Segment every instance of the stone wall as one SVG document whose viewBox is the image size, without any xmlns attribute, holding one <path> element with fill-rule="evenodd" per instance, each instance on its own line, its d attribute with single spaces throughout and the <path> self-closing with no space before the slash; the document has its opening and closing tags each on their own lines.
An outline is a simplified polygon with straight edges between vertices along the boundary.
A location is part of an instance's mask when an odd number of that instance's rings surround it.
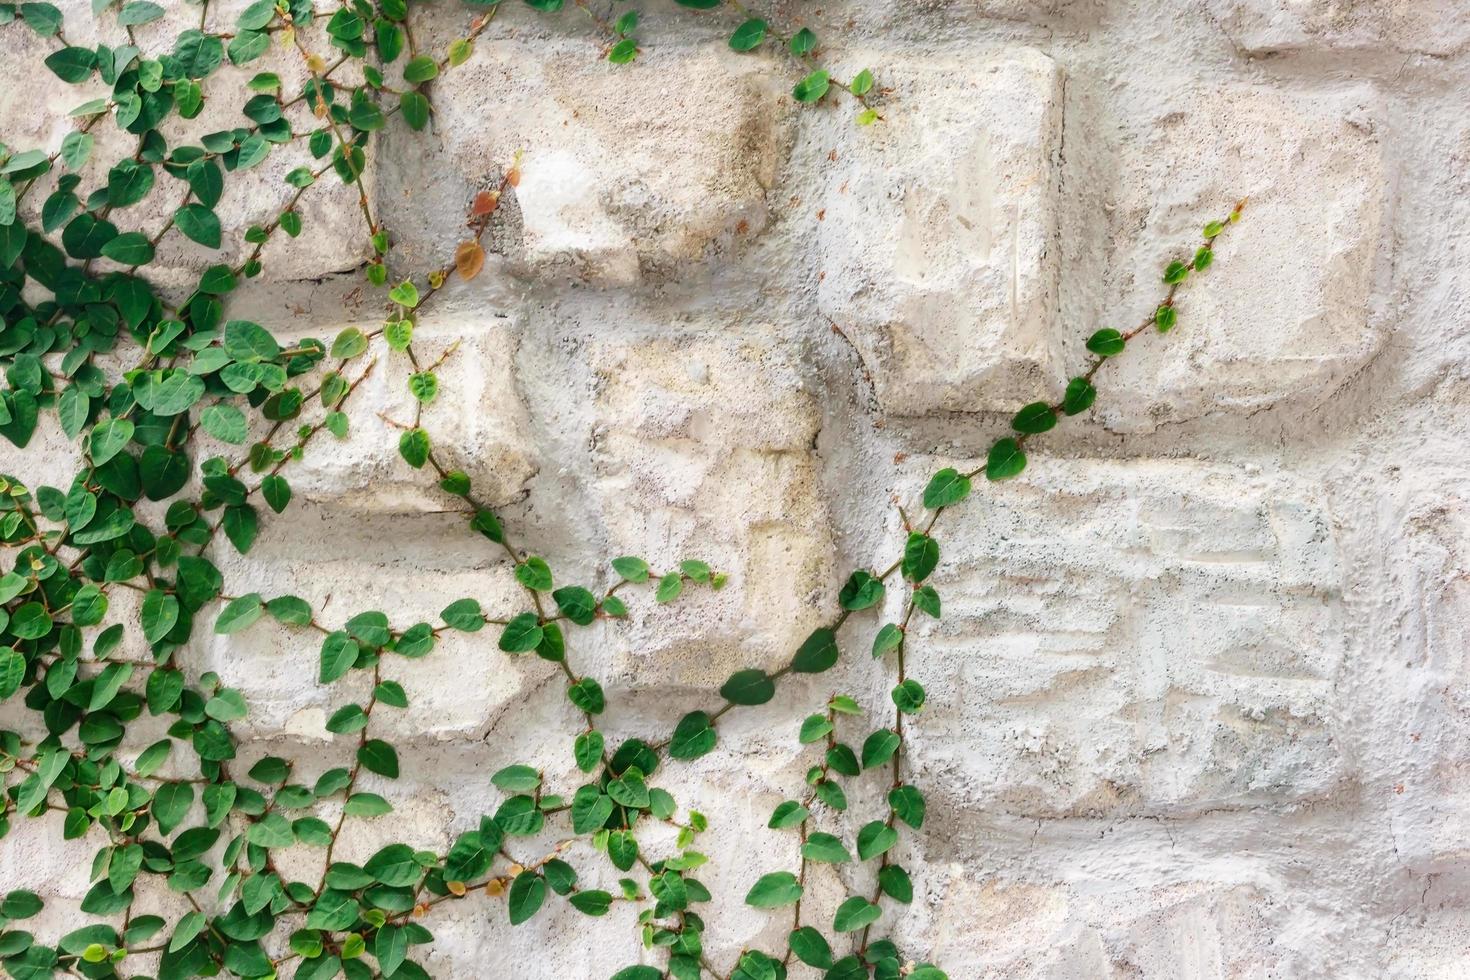
<svg viewBox="0 0 1470 980">
<path fill-rule="evenodd" d="M 915 636 L 910 668 L 930 689 L 911 741 L 931 816 L 907 859 L 918 891 L 897 932 L 957 979 L 1463 978 L 1470 963 L 1470 490 L 1470 271 L 1470 5 L 1460 0 L 847 0 L 779 4 L 774 17 L 814 27 L 837 73 L 871 67 L 885 91 L 882 124 L 853 127 L 849 105 L 795 106 L 791 64 L 726 48 L 730 19 L 645 2 L 644 56 L 610 67 L 590 23 L 573 9 L 550 20 L 510 2 L 467 63 L 436 82 L 433 131 L 389 130 L 371 157 L 373 192 L 406 260 L 425 270 L 453 252 L 466 202 L 520 149 L 524 167 L 482 275 L 451 287 L 419 327 L 431 356 L 459 341 L 425 423 L 532 550 L 568 580 L 606 583 L 605 558 L 635 552 L 661 567 L 696 555 L 731 573 L 729 586 L 592 631 L 576 658 L 608 690 L 612 733 L 663 732 L 738 666 L 777 666 L 828 612 L 847 569 L 887 565 L 899 544 L 899 513 L 940 465 L 972 466 L 1020 402 L 1057 395 L 1096 327 L 1133 325 L 1158 299 L 1158 272 L 1239 196 L 1251 203 L 1209 272 L 1180 293 L 1180 326 L 1103 369 L 1097 409 L 1041 438 L 1020 481 L 981 488 L 949 524 L 938 579 L 947 615 Z M 219 553 L 230 591 L 296 592 L 335 614 L 377 607 L 398 618 L 426 618 L 461 594 L 510 610 L 516 599 L 500 555 L 475 543 L 395 455 L 404 370 L 386 361 L 353 409 L 354 436 L 294 469 L 299 503 L 268 521 L 248 558 Z M 394 664 L 414 700 L 393 716 L 405 777 L 380 789 L 400 803 L 390 826 L 361 823 L 339 854 L 364 858 L 387 834 L 439 850 L 497 801 L 488 775 L 512 760 L 569 772 L 567 744 L 535 733 L 580 727 L 546 663 L 505 658 L 482 636 L 447 639 L 430 659 Z M 784 684 L 774 704 L 730 714 L 717 751 L 675 777 L 676 796 L 711 814 L 712 959 L 726 970 L 743 944 L 780 948 L 789 922 L 740 905 L 758 873 L 795 864 L 795 841 L 764 829 L 770 807 L 798 789 L 811 757 L 795 740 L 798 720 L 838 689 L 884 705 L 891 674 L 867 658 L 863 624 L 837 672 Z M 563 906 L 513 930 L 497 899 L 436 908 L 430 969 L 445 977 L 601 978 L 639 955 L 630 912 L 592 921 Z M 321 725 L 350 692 L 314 685 L 314 644 L 262 623 L 243 635 L 198 640 L 191 661 L 244 691 L 252 706 L 246 758 L 304 746 L 327 766 L 346 754 Z M 325 336 L 376 316 L 352 271 L 363 258 L 350 194 L 309 204 L 305 233 L 236 299 L 236 310 L 287 334 Z M 93 841 L 64 842 L 53 819 L 20 824 L 0 845 L 0 888 L 34 887 L 52 900 L 40 929 L 64 925 L 86 888 Z M 6 32 L 0 139 L 54 147 L 77 96 L 45 77 L 41 42 Z M 243 228 L 276 196 L 291 160 L 275 159 L 220 210 Z M 7 452 L 0 463 L 36 484 L 72 471 L 53 422 L 50 460 Z M 464 10 L 444 2 L 416 26 L 427 45 L 463 31 Z M 178 245 L 163 258 L 183 270 L 201 258 Z"/>
</svg>

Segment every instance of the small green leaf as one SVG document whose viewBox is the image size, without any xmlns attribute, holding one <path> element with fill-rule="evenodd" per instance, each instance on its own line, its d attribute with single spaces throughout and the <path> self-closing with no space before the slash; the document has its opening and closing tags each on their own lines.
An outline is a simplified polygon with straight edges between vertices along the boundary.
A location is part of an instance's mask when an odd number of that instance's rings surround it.
<svg viewBox="0 0 1470 980">
<path fill-rule="evenodd" d="M 720 695 L 735 705 L 752 706 L 768 703 L 774 696 L 775 690 L 774 681 L 763 671 L 758 669 L 747 669 L 735 673 L 721 686 Z"/>
<path fill-rule="evenodd" d="M 624 556 L 612 560 L 612 566 L 624 580 L 634 584 L 646 582 L 651 574 L 647 562 L 640 558 L 631 556 Z"/>
<path fill-rule="evenodd" d="M 930 480 L 923 494 L 923 503 L 925 507 L 935 511 L 966 499 L 971 490 L 971 479 L 952 468 L 946 468 L 937 472 Z"/>
<path fill-rule="evenodd" d="M 191 203 L 180 207 L 174 214 L 175 226 L 189 239 L 209 248 L 218 248 L 221 242 L 221 228 L 219 220 L 215 212 L 201 204 Z"/>
<path fill-rule="evenodd" d="M 839 603 L 842 608 L 852 611 L 857 611 L 871 607 L 882 601 L 885 591 L 884 582 L 864 570 L 858 570 L 853 572 L 839 593 Z"/>
<path fill-rule="evenodd" d="M 1097 331 L 1087 340 L 1086 345 L 1088 350 L 1104 358 L 1119 355 L 1125 350 L 1126 342 L 1118 330 L 1110 328 L 1105 328 Z"/>
<path fill-rule="evenodd" d="M 807 54 L 816 48 L 817 36 L 809 28 L 802 28 L 790 38 L 789 47 L 792 53 L 799 56 Z"/>
<path fill-rule="evenodd" d="M 391 778 L 397 778 L 399 774 L 399 764 L 396 752 L 391 745 L 384 741 L 371 738 L 360 746 L 357 753 L 357 759 L 368 771 Z"/>
<path fill-rule="evenodd" d="M 796 876 L 789 872 L 782 871 L 763 875 L 748 892 L 745 899 L 745 904 L 758 908 L 777 908 L 794 904 L 802 897 L 803 889 Z"/>
<path fill-rule="evenodd" d="M 914 582 L 921 582 L 929 576 L 937 566 L 940 554 L 938 541 L 927 535 L 917 532 L 911 532 L 906 542 L 901 568 L 904 577 Z"/>
<path fill-rule="evenodd" d="M 709 716 L 704 711 L 696 711 L 685 715 L 676 727 L 669 745 L 669 754 L 672 759 L 689 760 L 698 758 L 713 750 L 717 741 L 717 734 Z"/>
<path fill-rule="evenodd" d="M 1050 430 L 1057 424 L 1057 418 L 1049 403 L 1039 401 L 1028 404 L 1019 411 L 1012 420 L 1012 428 L 1018 432 L 1028 434 L 1039 434 Z"/>
<path fill-rule="evenodd" d="M 873 821 L 861 827 L 857 839 L 858 858 L 865 861 L 883 854 L 898 842 L 898 832 L 882 821 Z"/>
<path fill-rule="evenodd" d="M 546 881 L 539 875 L 530 871 L 523 871 L 513 881 L 508 894 L 509 917 L 512 925 L 518 925 L 532 918 L 542 905 L 548 892 Z"/>
<path fill-rule="evenodd" d="M 827 863 L 846 863 L 852 860 L 851 855 L 839 839 L 830 833 L 820 832 L 810 833 L 801 848 L 802 855 L 809 860 Z"/>
<path fill-rule="evenodd" d="M 764 41 L 768 27 L 767 23 L 759 18 L 750 18 L 738 26 L 732 34 L 728 43 L 733 50 L 743 52 L 749 51 L 759 46 Z"/>
<path fill-rule="evenodd" d="M 526 765 L 511 765 L 498 770 L 490 779 L 497 788 L 510 793 L 530 793 L 538 789 L 542 783 L 541 774 L 535 769 Z"/>
<path fill-rule="evenodd" d="M 796 84 L 793 89 L 793 96 L 798 102 L 807 103 L 814 103 L 820 100 L 827 92 L 830 86 L 829 74 L 824 70 L 819 69 L 812 72 Z"/>
<path fill-rule="evenodd" d="M 1077 377 L 1070 380 L 1064 394 L 1062 409 L 1067 416 L 1074 416 L 1090 408 L 1094 402 L 1097 394 L 1096 389 L 1087 378 Z"/>
<path fill-rule="evenodd" d="M 399 445 L 399 452 L 403 459 L 413 468 L 420 469 L 425 465 L 431 452 L 429 432 L 421 428 L 414 428 L 403 433 L 400 438 Z"/>
<path fill-rule="evenodd" d="M 389 299 L 393 302 L 410 310 L 418 305 L 420 297 L 417 289 L 411 281 L 406 280 L 389 290 Z"/>
<path fill-rule="evenodd" d="M 791 665 L 791 670 L 796 673 L 821 673 L 831 668 L 840 659 L 834 631 L 830 628 L 822 627 L 813 631 L 796 652 Z"/>
<path fill-rule="evenodd" d="M 528 652 L 536 649 L 541 643 L 544 636 L 544 631 L 536 614 L 527 612 L 514 617 L 502 632 L 498 644 L 502 651 L 514 653 Z"/>
<path fill-rule="evenodd" d="M 877 921 L 882 916 L 880 907 L 859 896 L 854 896 L 843 902 L 838 908 L 834 916 L 833 927 L 836 932 L 844 933 L 857 931 Z"/>
<path fill-rule="evenodd" d="M 994 481 L 1008 479 L 1020 474 L 1026 467 L 1026 456 L 1015 439 L 1003 438 L 992 446 L 987 457 L 986 472 L 987 479 Z"/>
<path fill-rule="evenodd" d="M 215 633 L 220 634 L 229 634 L 245 629 L 256 621 L 266 609 L 259 593 L 251 593 L 230 601 L 221 612 L 215 623 Z"/>
<path fill-rule="evenodd" d="M 922 708 L 925 701 L 925 692 L 921 684 L 910 677 L 895 687 L 892 692 L 892 699 L 899 710 L 907 714 L 917 714 Z"/>
</svg>

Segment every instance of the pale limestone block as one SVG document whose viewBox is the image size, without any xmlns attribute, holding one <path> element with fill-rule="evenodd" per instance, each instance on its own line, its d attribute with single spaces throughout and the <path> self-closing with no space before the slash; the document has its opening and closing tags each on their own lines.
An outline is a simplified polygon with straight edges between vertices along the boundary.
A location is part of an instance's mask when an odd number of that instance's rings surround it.
<svg viewBox="0 0 1470 980">
<path fill-rule="evenodd" d="M 437 397 L 423 406 L 420 424 L 430 433 L 434 451 L 446 469 L 463 469 L 471 478 L 475 497 L 493 507 L 519 499 L 539 466 L 530 425 L 513 366 L 519 334 L 509 320 L 490 314 L 476 316 L 427 314 L 415 329 L 414 348 L 421 367 L 427 369 L 453 348 L 435 372 L 439 380 Z M 327 431 L 318 435 L 302 460 L 283 473 L 304 499 L 330 504 L 333 508 L 372 513 L 436 512 L 464 505 L 437 488 L 438 478 L 431 466 L 416 471 L 401 457 L 398 446 L 405 427 L 414 424 L 416 402 L 408 384 L 415 369 L 406 354 L 388 351 L 379 341 L 371 353 L 358 356 L 342 372 L 351 381 L 373 366 L 343 409 L 350 417 L 349 437 L 340 442 Z M 336 331 L 324 331 L 320 338 L 330 345 Z"/>
<path fill-rule="evenodd" d="M 1026 481 L 977 492 L 941 533 L 941 564 L 932 581 L 945 601 L 941 623 L 919 617 L 911 645 L 910 671 L 929 686 L 929 706 L 917 728 L 927 767 L 953 773 L 955 805 L 995 807 L 1025 815 L 1168 813 L 1322 798 L 1347 775 L 1335 728 L 1334 677 L 1345 645 L 1336 544 L 1312 485 L 1224 466 L 1158 461 L 1047 461 L 1033 466 Z"/>
<path fill-rule="evenodd" d="M 1467 569 L 1466 542 L 1470 540 L 1470 504 L 1455 479 L 1455 486 L 1427 485 L 1404 501 L 1390 563 L 1396 580 L 1401 581 L 1398 641 L 1392 658 L 1383 664 L 1390 685 L 1374 684 L 1369 692 L 1372 717 L 1385 723 L 1389 752 L 1381 778 L 1392 783 L 1387 798 L 1397 859 L 1420 874 L 1434 875 L 1462 868 L 1470 850 L 1466 835 L 1470 832 L 1470 770 L 1466 767 L 1470 744 L 1470 701 L 1466 683 L 1470 670 L 1470 573 Z"/>
<path fill-rule="evenodd" d="M 1031 399 L 1060 379 L 1055 339 L 1058 271 L 1056 233 L 1056 154 L 1061 126 L 1061 71 L 1050 58 L 1032 48 L 1012 47 L 955 57 L 885 60 L 883 84 L 895 90 L 885 103 L 885 121 L 870 128 L 849 127 L 836 137 L 836 163 L 827 165 L 819 238 L 819 309 L 845 331 L 866 364 L 884 412 L 902 416 L 995 409 Z"/>
<path fill-rule="evenodd" d="M 611 554 L 639 554 L 661 572 L 673 570 L 681 559 L 701 559 L 730 577 L 719 593 L 691 583 L 679 600 L 664 607 L 633 601 L 636 616 L 628 629 L 616 631 L 613 660 L 641 685 L 670 684 L 716 687 L 734 668 L 782 663 L 824 616 L 834 569 L 830 535 L 813 442 L 821 423 L 816 397 L 797 346 L 780 342 L 767 326 L 715 335 L 688 333 L 630 343 L 598 342 L 588 352 L 596 376 L 593 495 Z"/>
<path fill-rule="evenodd" d="M 492 184 L 520 150 L 522 179 L 513 192 L 518 223 L 505 247 L 517 271 L 534 280 L 581 280 L 604 286 L 627 286 L 650 272 L 697 264 L 761 230 L 768 220 L 766 196 L 785 154 L 792 105 L 784 89 L 760 59 L 743 58 L 721 43 L 666 48 L 659 57 L 617 67 L 597 58 L 597 47 L 582 40 L 553 45 L 481 40 L 469 60 L 435 82 L 436 133 L 445 148 L 435 154 L 415 145 L 412 156 L 393 162 L 403 172 L 405 207 L 448 242 L 476 191 Z M 426 229 L 405 229 L 410 255 L 422 244 Z"/>
<path fill-rule="evenodd" d="M 478 599 L 488 614 L 503 618 L 520 610 L 517 589 L 504 567 L 466 571 L 363 563 L 361 558 L 332 557 L 332 525 L 301 528 L 293 540 L 273 546 L 263 538 L 247 558 L 223 549 L 215 556 L 232 594 L 260 593 L 264 599 L 295 594 L 309 601 L 319 622 L 335 630 L 359 612 L 384 611 L 394 629 L 401 630 L 420 622 L 442 627 L 441 609 L 464 596 Z M 353 670 L 330 686 L 316 683 L 323 635 L 312 628 L 279 626 L 267 613 L 246 630 L 227 635 L 212 634 L 213 610 L 203 614 L 190 645 L 189 662 L 196 670 L 214 670 L 223 685 L 240 690 L 250 708 L 249 715 L 232 726 L 245 739 L 287 736 L 313 741 L 336 739 L 324 726 L 334 711 L 349 703 L 365 704 L 372 686 L 370 670 Z M 407 708 L 380 707 L 371 716 L 374 735 L 394 742 L 414 737 L 436 740 L 479 737 L 497 713 L 543 678 L 542 662 L 529 657 L 514 661 L 496 648 L 497 628 L 491 624 L 473 635 L 447 629 L 424 658 L 412 659 L 389 653 L 382 658 L 381 677 L 401 682 L 410 701 Z M 424 546 L 445 559 L 445 538 L 433 537 Z M 453 546 L 461 546 L 468 533 L 458 532 Z M 399 558 L 423 557 L 400 551 Z"/>
<path fill-rule="evenodd" d="M 1250 198 L 1244 220 L 1219 240 L 1215 264 L 1186 281 L 1176 297 L 1180 323 L 1167 337 L 1142 337 L 1099 377 L 1099 413 L 1112 430 L 1141 431 L 1210 414 L 1245 415 L 1283 403 L 1319 405 L 1381 349 L 1385 333 L 1370 317 L 1370 296 L 1386 199 L 1378 138 L 1367 109 L 1375 100 L 1370 90 L 1355 88 L 1342 95 L 1301 97 L 1259 87 L 1235 85 L 1175 101 L 1124 154 L 1112 256 L 1119 276 L 1113 308 L 1128 312 L 1098 326 L 1131 327 L 1163 297 L 1162 271 L 1170 260 L 1191 260 L 1205 220 L 1225 217 L 1237 199 Z"/>
<path fill-rule="evenodd" d="M 1306 51 L 1387 50 L 1446 57 L 1464 51 L 1470 40 L 1470 8 L 1458 0 L 1208 0 L 1207 9 L 1240 49 L 1253 54 Z"/>
</svg>

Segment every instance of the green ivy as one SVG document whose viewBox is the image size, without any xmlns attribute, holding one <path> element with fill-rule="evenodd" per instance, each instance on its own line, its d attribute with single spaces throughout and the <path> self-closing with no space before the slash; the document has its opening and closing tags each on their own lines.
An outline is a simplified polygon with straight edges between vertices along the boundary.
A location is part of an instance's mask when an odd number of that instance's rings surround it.
<svg viewBox="0 0 1470 980">
<path fill-rule="evenodd" d="M 477 38 L 509 6 L 558 15 L 564 0 L 471 0 L 467 30 L 438 50 L 421 49 L 409 22 L 418 0 L 348 0 L 327 12 L 304 0 L 257 0 L 226 25 L 201 1 L 196 25 L 148 53 L 135 46 L 133 30 L 166 17 L 165 6 L 145 0 L 95 0 L 94 15 L 129 41 L 90 48 L 70 43 L 61 11 L 47 2 L 0 3 L 0 23 L 47 38 L 46 66 L 62 84 L 103 84 L 109 94 L 78 105 L 57 152 L 0 146 L 0 364 L 0 435 L 24 450 L 48 412 L 81 452 L 80 469 L 60 488 L 0 475 L 0 536 L 14 562 L 0 577 L 0 698 L 6 719 L 32 713 L 22 731 L 0 729 L 0 837 L 21 820 L 58 812 L 65 838 L 103 838 L 75 929 L 47 939 L 24 928 L 44 905 L 28 890 L 0 895 L 0 969 L 12 977 L 216 976 L 415 980 L 423 976 L 436 905 L 477 896 L 502 902 L 513 926 L 560 902 L 593 918 L 628 906 L 644 949 L 613 980 L 779 980 L 793 958 L 831 978 L 945 978 L 872 930 L 916 894 L 902 839 L 925 823 L 925 798 L 903 770 L 905 725 L 923 714 L 926 690 L 904 670 L 907 633 L 914 611 L 940 618 L 938 517 L 970 496 L 975 478 L 1008 479 L 1025 469 L 1027 441 L 1093 405 L 1097 370 L 1151 323 L 1162 333 L 1176 326 L 1175 290 L 1211 264 L 1215 239 L 1241 212 L 1209 225 L 1192 259 L 1167 268 L 1168 295 L 1134 331 L 1099 331 L 1087 344 L 1098 358 L 1055 403 L 1024 405 L 980 469 L 938 471 L 922 492 L 928 520 L 906 528 L 901 555 L 884 571 L 854 570 L 831 623 L 813 631 L 781 669 L 740 669 L 719 688 L 722 704 L 686 711 L 665 735 L 613 740 L 598 725 L 609 704 L 600 683 L 575 668 L 577 631 L 726 584 L 726 574 L 695 558 L 659 570 L 637 555 L 612 558 L 598 583 L 567 580 L 548 558 L 522 551 L 423 422 L 422 407 L 442 397 L 438 367 L 414 349 L 414 325 L 451 278 L 472 279 L 484 263 L 483 237 L 521 171 L 517 160 L 467 207 L 467 238 L 443 266 L 416 280 L 396 270 L 392 235 L 361 186 L 376 134 L 397 125 L 420 131 L 433 123 L 434 82 L 471 58 Z M 320 441 L 350 437 L 354 393 L 385 356 L 410 364 L 398 450 L 511 572 L 521 604 L 502 617 L 465 596 L 412 623 L 370 608 L 329 624 L 300 596 L 229 593 L 219 553 L 249 553 L 264 525 L 293 503 L 289 467 Z M 333 853 L 347 822 L 391 817 L 395 801 L 368 789 L 364 774 L 396 781 L 403 765 L 380 720 L 415 696 L 383 673 L 384 662 L 432 656 L 446 630 L 549 665 L 578 721 L 564 743 L 583 778 L 561 787 L 526 763 L 503 764 L 489 779 L 502 799 L 441 853 L 391 841 L 358 865 Z M 774 808 L 770 828 L 797 835 L 798 869 L 769 871 L 748 891 L 747 904 L 794 914 L 787 950 L 742 950 L 726 975 L 712 967 L 703 939 L 712 895 L 698 875 L 709 858 L 695 847 L 710 821 L 666 789 L 670 768 L 715 751 L 722 717 L 735 707 L 771 703 L 785 675 L 825 673 L 839 662 L 846 620 L 881 606 L 889 588 L 904 590 L 905 616 L 879 627 L 872 654 L 897 661 L 891 721 L 868 727 L 858 701 L 839 694 L 802 722 L 796 738 L 819 754 L 800 796 Z M 365 289 L 382 302 L 382 325 L 283 343 L 266 325 L 229 316 L 230 294 L 263 271 L 266 244 L 303 233 L 303 197 L 325 182 L 354 185 L 369 247 Z M 363 679 L 324 722 L 352 760 L 307 781 L 288 757 L 237 764 L 237 725 L 250 714 L 247 697 L 181 656 L 190 641 L 256 630 L 268 620 L 310 646 L 318 683 Z M 227 245 L 218 210 L 229 180 L 300 141 L 314 162 L 289 170 L 277 201 L 244 232 L 239 260 L 209 262 L 177 303 L 156 289 L 149 271 L 161 243 L 174 234 L 212 251 Z M 806 27 L 785 31 L 730 0 L 677 0 L 727 30 L 731 49 L 787 58 L 796 102 L 851 97 L 863 125 L 880 120 L 872 71 L 841 82 L 820 61 L 822 39 Z M 809 862 L 854 865 L 873 885 L 808 923 L 801 917 Z M 883 770 L 887 816 L 864 823 L 851 842 L 815 826 L 863 792 L 868 771 Z M 223 66 L 248 67 L 274 46 L 295 48 L 311 78 L 291 94 L 274 72 L 257 71 L 240 90 L 214 82 Z M 575 0 L 607 36 L 606 59 L 622 65 L 639 57 L 640 15 L 630 8 L 610 22 Z M 95 188 L 82 186 L 100 125 L 116 125 L 133 143 Z M 240 98 L 242 125 L 181 136 L 209 98 Z M 286 847 L 315 849 L 324 869 L 316 881 L 296 880 L 276 863 Z M 135 899 L 145 881 L 186 898 L 183 914 L 146 914 Z M 549 855 L 526 855 L 524 840 L 554 827 L 565 838 Z M 140 227 L 138 203 L 167 200 L 157 227 Z"/>
</svg>

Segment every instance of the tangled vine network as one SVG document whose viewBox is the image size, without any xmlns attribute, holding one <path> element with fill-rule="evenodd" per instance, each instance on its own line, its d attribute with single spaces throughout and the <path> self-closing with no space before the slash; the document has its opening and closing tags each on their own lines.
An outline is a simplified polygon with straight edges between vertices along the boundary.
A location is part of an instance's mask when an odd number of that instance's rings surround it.
<svg viewBox="0 0 1470 980">
<path fill-rule="evenodd" d="M 441 51 L 422 51 L 410 26 L 410 0 L 342 0 L 321 11 L 308 0 L 259 0 L 227 25 L 213 25 L 207 1 L 168 50 L 140 51 L 134 30 L 169 15 L 149 0 L 93 0 L 97 29 L 126 40 L 90 49 L 70 43 L 61 11 L 47 3 L 0 3 L 4 31 L 31 31 L 55 46 L 45 63 L 64 83 L 106 83 L 111 94 L 77 106 L 57 149 L 0 146 L 0 348 L 7 384 L 0 396 L 0 434 L 24 450 L 47 412 L 80 450 L 80 467 L 65 488 L 0 476 L 0 538 L 13 561 L 0 579 L 0 833 L 55 810 L 67 839 L 101 836 L 81 911 L 88 923 L 44 941 L 23 928 L 43 902 L 29 890 L 0 894 L 0 967 L 15 980 L 69 976 L 420 978 L 436 905 L 477 896 L 505 903 L 512 925 L 532 919 L 554 894 L 588 917 L 629 912 L 639 941 L 613 980 L 779 980 L 799 963 L 830 980 L 943 980 L 945 974 L 881 935 L 886 918 L 913 900 L 911 873 L 894 858 L 900 835 L 923 828 L 926 798 L 905 770 L 905 731 L 926 704 L 923 685 L 905 671 L 907 630 L 915 613 L 939 618 L 937 522 L 983 478 L 999 482 L 1023 472 L 1029 441 L 1093 405 L 1097 373 L 1145 331 L 1172 329 L 1179 286 L 1211 265 L 1216 238 L 1240 216 L 1242 203 L 1205 227 L 1197 249 L 1164 270 L 1165 297 L 1135 328 L 1097 331 L 1086 343 L 1095 358 L 1056 401 L 1023 406 L 980 468 L 936 472 L 892 565 L 850 574 L 828 625 L 814 631 L 780 670 L 742 669 L 670 732 L 610 745 L 598 727 L 605 691 L 572 664 L 572 628 L 627 616 L 630 593 L 668 604 L 690 589 L 721 589 L 727 577 L 697 559 L 657 570 L 637 556 L 614 557 L 606 589 L 559 583 L 548 562 L 517 547 L 463 472 L 449 468 L 417 409 L 439 397 L 438 368 L 414 351 L 415 320 L 448 282 L 481 273 L 484 236 L 519 180 L 519 163 L 467 204 L 467 236 L 441 267 L 418 279 L 394 273 L 393 233 L 374 211 L 362 178 L 375 131 L 432 124 L 431 81 L 471 58 L 476 39 L 507 3 L 469 2 L 467 31 Z M 523 612 L 496 617 L 472 597 L 450 603 L 433 623 L 395 624 L 375 609 L 329 625 L 299 596 L 231 595 L 212 553 L 251 550 L 266 510 L 279 515 L 291 503 L 290 465 L 321 439 L 349 439 L 352 395 L 381 356 L 411 362 L 400 456 L 462 509 L 468 529 L 506 559 L 524 598 Z M 583 785 L 551 788 L 535 767 L 509 764 L 492 777 L 505 799 L 442 854 L 391 842 L 359 866 L 333 856 L 347 821 L 391 820 L 392 802 L 362 787 L 360 776 L 398 777 L 399 756 L 373 720 L 407 705 L 411 694 L 381 671 L 385 659 L 428 657 L 445 631 L 494 634 L 499 651 L 547 660 L 585 724 L 570 745 Z M 835 695 L 793 733 L 820 755 L 801 791 L 775 808 L 768 826 L 795 838 L 799 864 L 762 875 L 745 902 L 792 921 L 787 948 L 720 953 L 733 969 L 719 972 L 705 949 L 704 814 L 682 809 L 658 776 L 714 750 L 727 712 L 772 701 L 782 677 L 832 669 L 846 621 L 879 605 L 889 587 L 905 590 L 903 618 L 879 628 L 871 653 L 895 666 L 891 723 L 865 734 L 858 701 Z M 317 682 L 328 686 L 355 671 L 372 677 L 371 696 L 332 713 L 325 728 L 355 748 L 355 762 L 305 779 L 295 760 L 269 756 L 238 772 L 233 724 L 248 714 L 246 698 L 211 674 L 191 672 L 187 647 L 197 628 L 237 634 L 264 617 L 320 641 Z M 385 305 L 382 325 L 284 345 L 265 325 L 225 316 L 232 290 L 261 272 L 265 244 L 302 233 L 301 197 L 331 180 L 353 185 L 372 252 L 364 274 Z M 301 140 L 315 162 L 289 171 L 278 201 L 245 230 L 243 260 L 194 271 L 190 289 L 167 291 L 146 276 L 161 240 L 175 234 L 213 251 L 223 243 L 218 207 L 227 179 Z M 880 123 L 882 94 L 868 70 L 842 82 L 822 67 L 811 30 L 783 33 L 733 0 L 677 0 L 682 6 L 728 17 L 733 50 L 778 50 L 793 66 L 793 99 L 808 104 L 852 100 L 857 125 Z M 222 64 L 248 65 L 276 46 L 304 65 L 299 93 L 268 71 L 250 79 L 242 110 L 250 125 L 171 140 L 164 136 L 200 113 L 209 79 Z M 803 903 L 814 865 L 856 862 L 871 868 L 871 889 L 820 912 Z M 637 13 L 606 19 L 574 0 L 605 36 L 604 58 L 617 65 L 639 57 Z M 851 842 L 818 827 L 849 807 L 849 792 L 886 794 L 887 817 L 864 824 Z M 127 133 L 135 148 L 108 166 L 98 187 L 81 186 L 102 125 Z M 320 877 L 291 881 L 276 864 L 279 849 L 300 846 L 320 852 Z M 151 878 L 178 899 L 178 915 L 134 914 L 135 894 Z M 615 892 L 588 885 L 569 859 L 589 853 L 618 872 Z M 157 192 L 181 201 L 152 228 L 136 228 L 129 210 Z M 650 854 L 639 836 L 652 822 L 673 825 L 672 845 Z M 524 841 L 566 827 L 568 836 L 547 855 L 523 854 Z M 145 711 L 163 737 L 143 746 L 127 736 Z M 125 616 L 108 615 L 119 589 L 138 593 Z M 535 11 L 557 13 L 563 0 L 524 0 Z"/>
</svg>

